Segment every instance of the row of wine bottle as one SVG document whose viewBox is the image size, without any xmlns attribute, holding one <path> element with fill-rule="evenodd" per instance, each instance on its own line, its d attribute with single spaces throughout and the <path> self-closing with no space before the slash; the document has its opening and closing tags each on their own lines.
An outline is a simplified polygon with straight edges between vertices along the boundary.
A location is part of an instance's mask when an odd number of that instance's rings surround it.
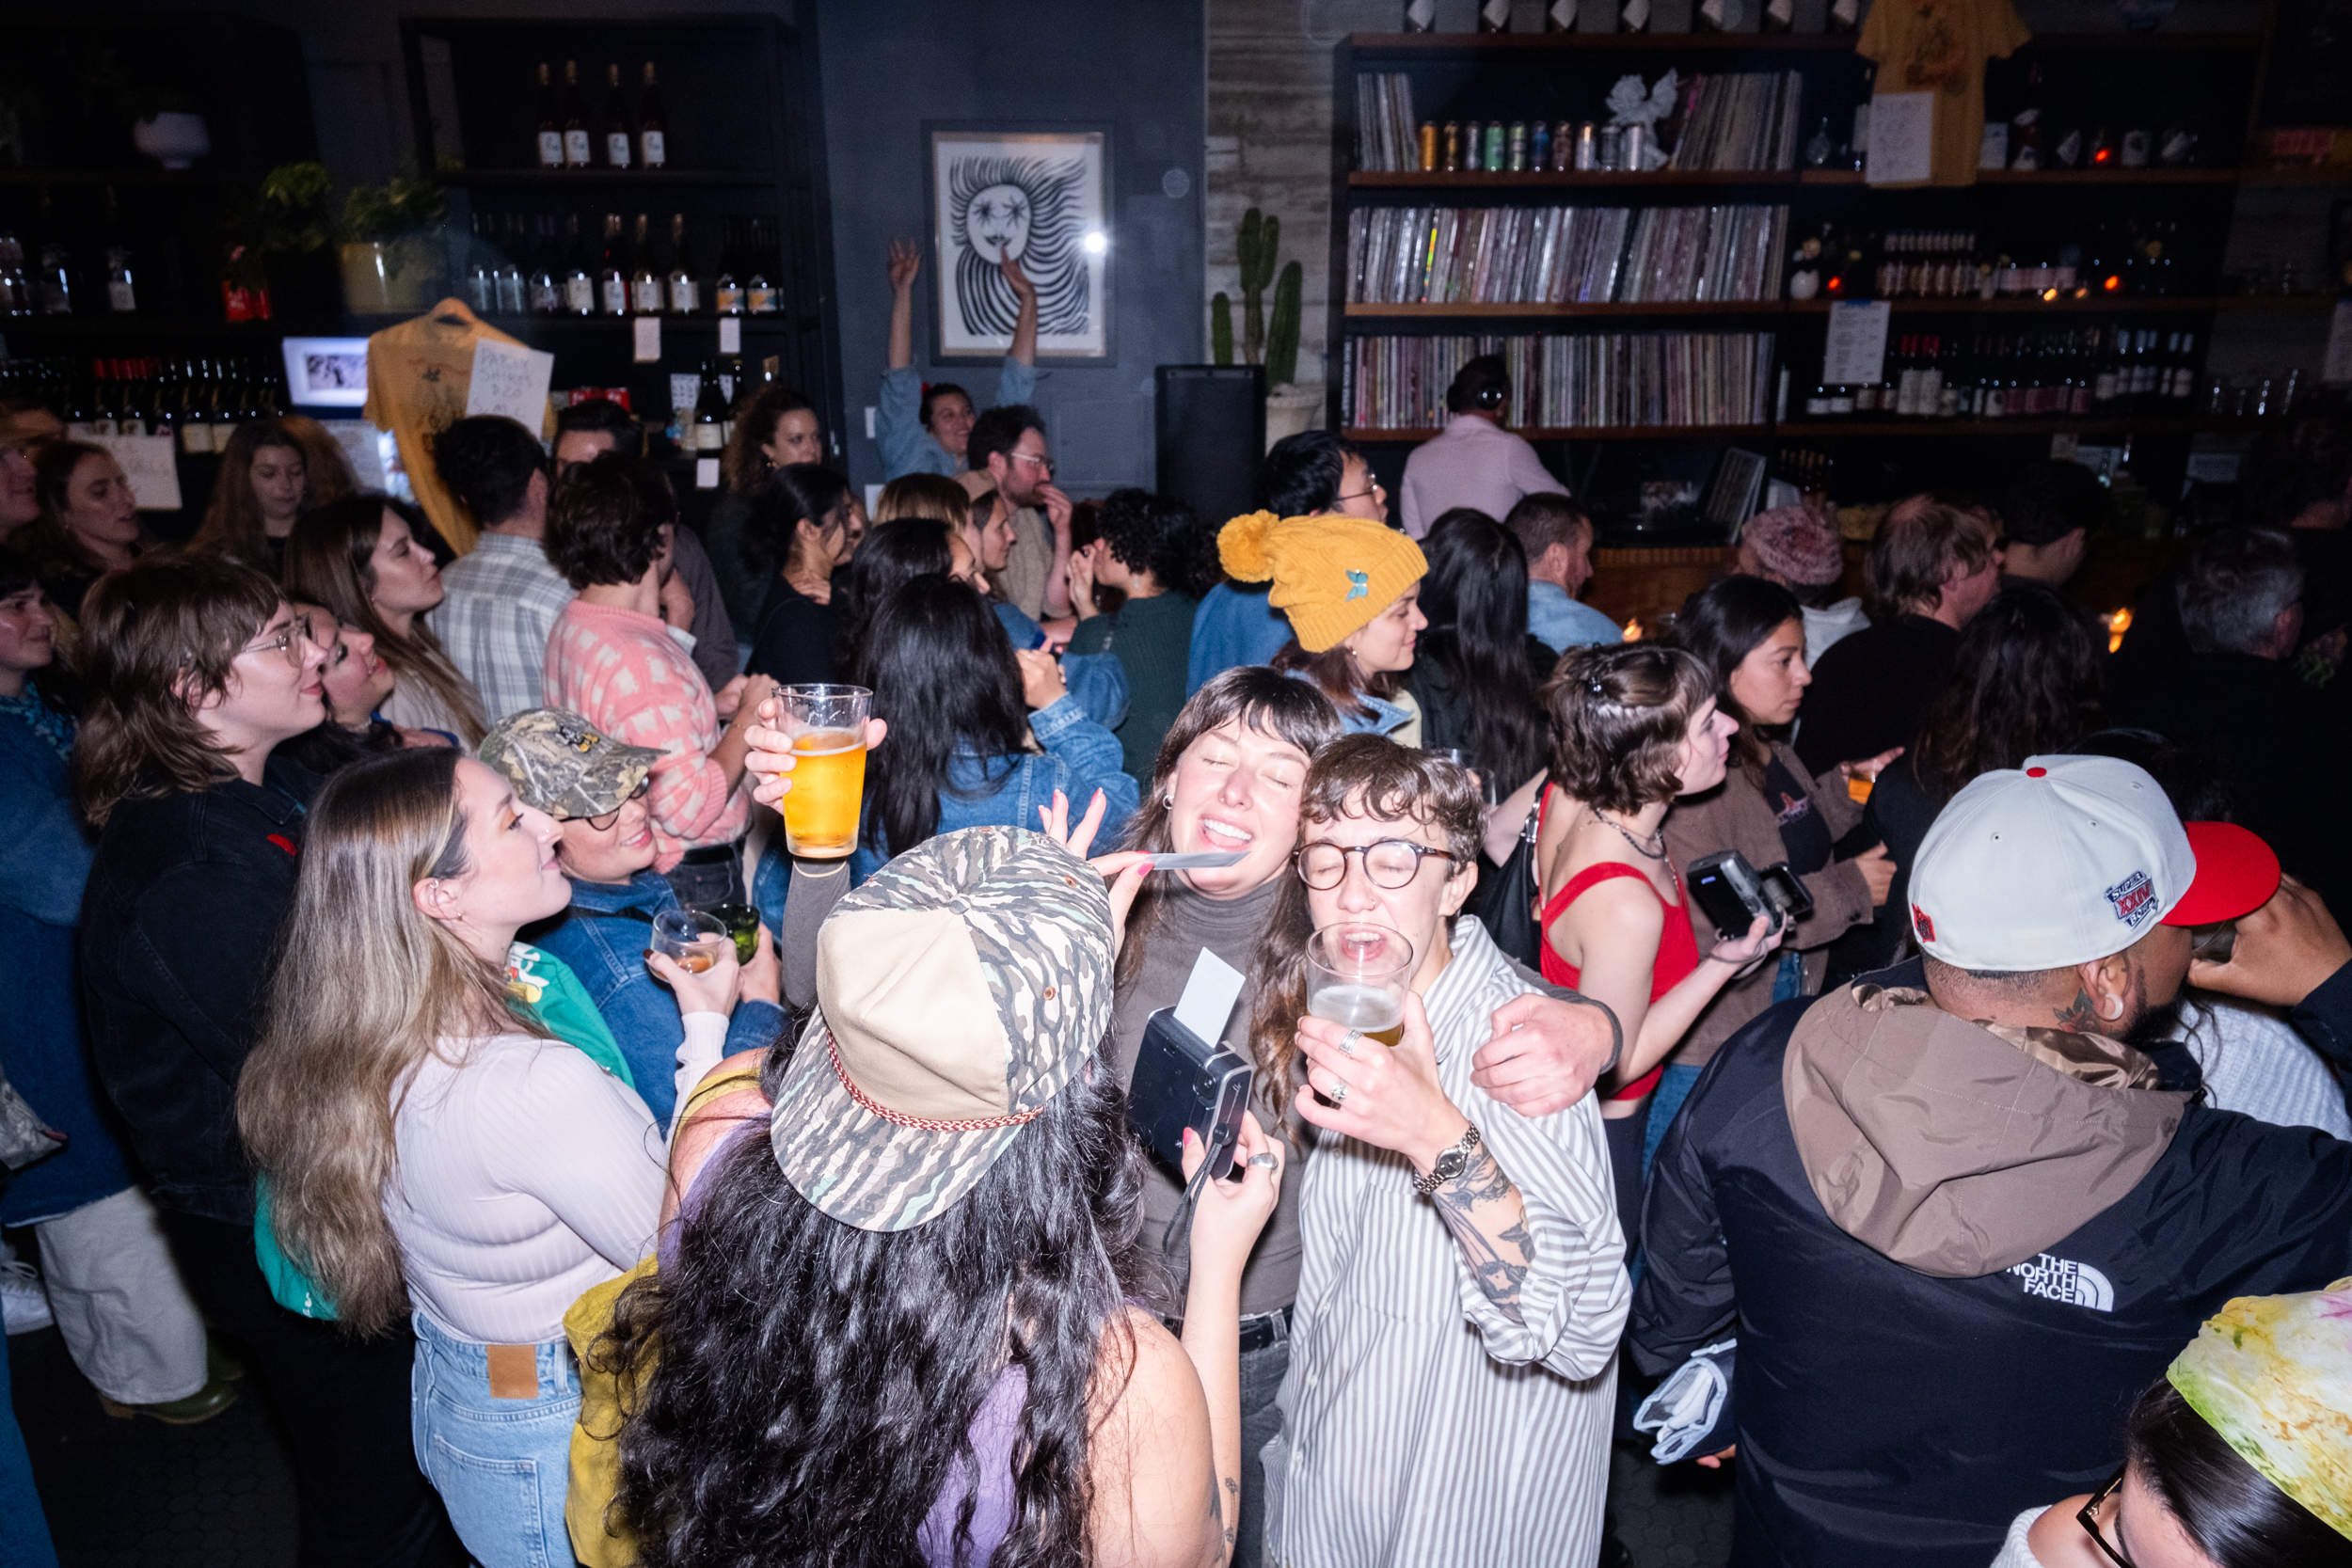
<svg viewBox="0 0 2352 1568">
<path fill-rule="evenodd" d="M 2125 326 L 2065 332 L 1991 336 L 1905 335 L 1894 345 L 1878 384 L 1854 385 L 1818 384 L 1803 397 L 1802 415 L 1807 419 L 1881 416 L 1902 418 L 1995 420 L 2009 418 L 2134 417 L 2189 412 L 2195 396 L 2198 360 L 2195 333 Z"/>
<path fill-rule="evenodd" d="M 1652 29 L 1652 0 L 1545 0 L 1540 30 L 1547 34 L 1603 31 L 1640 33 Z M 1699 0 L 1692 9 L 1692 27 L 1695 33 L 1750 31 L 1751 8 L 1756 0 Z M 1511 33 L 1512 0 L 1476 0 L 1475 31 L 1480 34 Z M 1754 29 L 1768 33 L 1786 33 L 1793 30 L 1795 0 L 1761 0 L 1760 15 L 1754 15 Z M 1436 32 L 1437 0 L 1406 0 L 1403 30 L 1411 35 Z M 1862 13 L 1861 0 L 1831 0 L 1826 20 L 1829 32 L 1851 33 L 1858 30 Z M 1586 13 L 1596 9 L 1614 19 L 1615 26 L 1592 26 Z"/>
<path fill-rule="evenodd" d="M 281 361 L 255 356 L 178 359 L 151 356 L 106 357 L 88 361 L 86 369 L 72 359 L 54 356 L 0 361 L 0 394 L 33 397 L 56 409 L 67 424 L 102 436 L 171 436 L 183 454 L 200 455 L 221 451 L 236 427 L 252 420 L 283 416 L 292 411 Z"/>
<path fill-rule="evenodd" d="M 622 91 L 619 65 L 608 65 L 608 98 L 600 136 L 594 136 L 579 84 L 577 61 L 565 61 L 561 97 L 551 84 L 548 64 L 538 65 L 537 162 L 542 169 L 584 169 L 593 166 L 620 170 L 637 166 L 651 170 L 667 166 L 667 116 L 657 83 L 654 62 L 643 65 L 643 87 L 636 113 L 632 117 Z"/>
<path fill-rule="evenodd" d="M 637 214 L 632 231 L 618 214 L 604 214 L 601 250 L 592 257 L 577 214 L 566 216 L 560 240 L 553 213 L 476 214 L 462 272 L 468 301 L 478 313 L 516 315 L 756 315 L 775 312 L 780 307 L 783 269 L 777 224 L 766 218 L 725 219 L 717 272 L 706 273 L 695 260 L 683 213 L 673 214 L 665 244 L 644 213 Z"/>
</svg>

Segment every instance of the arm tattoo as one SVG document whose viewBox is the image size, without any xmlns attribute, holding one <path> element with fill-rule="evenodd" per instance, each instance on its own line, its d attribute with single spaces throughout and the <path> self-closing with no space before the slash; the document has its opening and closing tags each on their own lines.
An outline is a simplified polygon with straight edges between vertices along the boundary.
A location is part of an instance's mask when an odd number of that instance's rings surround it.
<svg viewBox="0 0 2352 1568">
<path fill-rule="evenodd" d="M 1239 1511 L 1238 1481 L 1234 1477 L 1225 1477 L 1222 1482 L 1223 1487 L 1232 1507 L 1235 1524 L 1225 1526 L 1223 1529 L 1223 1541 L 1229 1551 L 1234 1546 L 1237 1537 L 1237 1523 Z M 1223 1515 L 1221 1512 L 1216 1517 L 1221 1521 Z"/>
<path fill-rule="evenodd" d="M 1441 1217 L 1461 1246 L 1483 1294 L 1513 1322 L 1521 1322 L 1520 1295 L 1534 1256 L 1521 1196 L 1488 1149 L 1481 1145 L 1459 1178 L 1438 1188 L 1432 1196 Z"/>
</svg>

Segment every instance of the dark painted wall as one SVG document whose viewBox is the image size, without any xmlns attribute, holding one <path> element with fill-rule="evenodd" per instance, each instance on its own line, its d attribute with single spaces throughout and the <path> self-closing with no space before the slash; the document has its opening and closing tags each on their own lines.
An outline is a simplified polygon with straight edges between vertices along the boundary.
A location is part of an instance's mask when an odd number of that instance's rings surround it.
<svg viewBox="0 0 2352 1568">
<path fill-rule="evenodd" d="M 1049 362 L 1037 392 L 1065 487 L 1077 494 L 1153 482 L 1152 368 L 1162 362 L 1196 362 L 1201 357 L 1202 220 L 1200 191 L 1204 65 L 1203 9 L 1197 0 L 1041 0 L 975 7 L 966 0 L 815 0 L 824 69 L 828 155 L 852 477 L 864 484 L 881 480 L 879 448 L 865 437 L 864 408 L 873 402 L 883 367 L 891 296 L 883 263 L 887 239 L 903 234 L 927 246 L 926 271 L 916 289 L 915 361 L 927 380 L 951 379 L 993 402 L 993 369 L 929 365 L 930 327 L 922 292 L 930 280 L 925 205 L 923 120 L 1097 121 L 1110 125 L 1113 361 L 1106 365 Z"/>
</svg>

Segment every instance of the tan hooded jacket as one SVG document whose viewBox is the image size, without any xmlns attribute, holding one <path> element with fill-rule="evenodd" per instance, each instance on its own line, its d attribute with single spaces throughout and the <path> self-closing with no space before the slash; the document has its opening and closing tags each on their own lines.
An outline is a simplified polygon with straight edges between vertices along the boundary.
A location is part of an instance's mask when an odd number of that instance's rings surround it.
<svg viewBox="0 0 2352 1568">
<path fill-rule="evenodd" d="M 2122 1042 L 2054 1029 L 2017 1029 L 1969 1022 L 1937 1008 L 1924 991 L 1855 985 L 1822 998 L 1800 1020 L 1783 1062 L 1783 1085 L 1791 1129 L 1811 1186 L 1834 1224 L 1883 1256 L 1931 1276 L 1963 1278 L 1993 1275 L 2037 1255 L 2122 1198 L 2153 1167 L 2179 1129 L 2189 1094 L 2156 1090 L 2154 1065 Z"/>
</svg>

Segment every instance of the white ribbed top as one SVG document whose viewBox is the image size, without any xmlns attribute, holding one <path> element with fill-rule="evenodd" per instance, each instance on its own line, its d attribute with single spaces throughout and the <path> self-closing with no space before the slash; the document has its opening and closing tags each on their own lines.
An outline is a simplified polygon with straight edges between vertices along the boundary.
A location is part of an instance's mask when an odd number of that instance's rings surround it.
<svg viewBox="0 0 2352 1568">
<path fill-rule="evenodd" d="M 662 1134 L 637 1093 L 563 1042 L 509 1035 L 475 1040 L 444 1039 L 395 1096 L 395 1135 L 400 1168 L 386 1194 L 386 1212 L 403 1248 L 405 1277 L 414 1306 L 455 1337 L 482 1343 L 539 1343 L 561 1337 L 563 1314 L 584 1291 L 633 1266 L 652 1250 L 661 1201 L 665 1155 Z"/>
</svg>

